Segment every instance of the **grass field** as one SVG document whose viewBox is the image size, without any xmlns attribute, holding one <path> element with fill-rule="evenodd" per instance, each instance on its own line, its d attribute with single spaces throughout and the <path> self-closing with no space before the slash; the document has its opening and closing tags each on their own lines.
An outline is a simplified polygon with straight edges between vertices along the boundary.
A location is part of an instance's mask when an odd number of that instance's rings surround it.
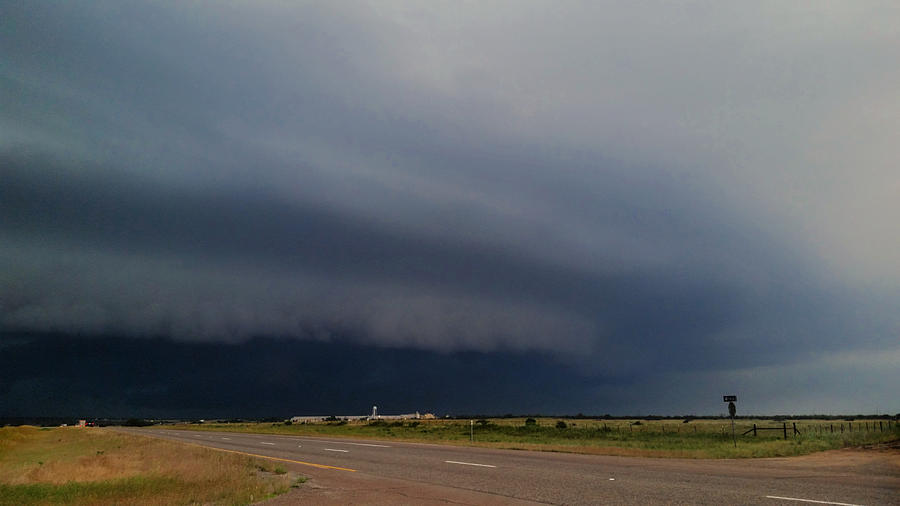
<svg viewBox="0 0 900 506">
<path fill-rule="evenodd" d="M 812 420 L 777 422 L 770 420 L 740 420 L 736 422 L 737 448 L 733 445 L 730 421 L 701 419 L 685 423 L 681 420 L 606 420 L 538 418 L 533 425 L 526 425 L 525 418 L 493 418 L 474 425 L 475 444 L 470 441 L 470 422 L 466 420 L 381 421 L 375 422 L 356 421 L 297 424 L 269 423 L 209 423 L 166 426 L 180 429 L 266 433 L 296 435 L 337 436 L 429 442 L 502 448 L 634 456 L 700 458 L 738 458 L 792 456 L 833 449 L 883 443 L 900 439 L 900 430 L 893 421 L 863 420 L 837 422 Z M 786 422 L 788 440 L 782 430 L 757 431 L 757 437 L 740 435 L 755 424 L 759 427 L 780 427 Z M 793 423 L 801 434 L 793 435 Z"/>
<path fill-rule="evenodd" d="M 2 427 L 0 431 L 0 505 L 34 505 L 53 504 L 80 505 L 125 504 L 159 505 L 180 504 L 247 504 L 285 492 L 299 479 L 271 462 L 194 446 L 138 436 L 116 433 L 96 428 L 62 428 Z"/>
</svg>

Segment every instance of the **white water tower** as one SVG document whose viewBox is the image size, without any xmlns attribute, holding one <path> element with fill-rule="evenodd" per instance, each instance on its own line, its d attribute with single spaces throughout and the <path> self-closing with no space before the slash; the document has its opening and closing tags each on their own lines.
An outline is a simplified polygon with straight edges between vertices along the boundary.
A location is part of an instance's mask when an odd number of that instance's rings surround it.
<svg viewBox="0 0 900 506">
<path fill-rule="evenodd" d="M 374 419 L 378 418 L 377 417 L 377 406 L 373 406 L 371 418 Z"/>
</svg>

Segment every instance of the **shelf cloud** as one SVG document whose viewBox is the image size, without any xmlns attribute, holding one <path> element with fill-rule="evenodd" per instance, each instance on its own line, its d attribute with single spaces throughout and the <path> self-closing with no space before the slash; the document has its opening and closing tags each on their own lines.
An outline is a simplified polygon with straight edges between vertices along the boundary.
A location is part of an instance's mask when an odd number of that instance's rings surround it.
<svg viewBox="0 0 900 506">
<path fill-rule="evenodd" d="M 509 4 L 321 3 L 233 3 L 34 2 L 0 7 L 0 97 L 0 236 L 0 332 L 9 339 L 40 334 L 168 339 L 179 343 L 240 345 L 262 337 L 445 353 L 546 353 L 589 378 L 652 375 L 647 386 L 687 372 L 727 380 L 724 371 L 817 370 L 847 354 L 897 353 L 900 327 L 900 238 L 896 134 L 900 128 L 897 6 L 841 3 L 636 5 L 515 2 Z"/>
</svg>

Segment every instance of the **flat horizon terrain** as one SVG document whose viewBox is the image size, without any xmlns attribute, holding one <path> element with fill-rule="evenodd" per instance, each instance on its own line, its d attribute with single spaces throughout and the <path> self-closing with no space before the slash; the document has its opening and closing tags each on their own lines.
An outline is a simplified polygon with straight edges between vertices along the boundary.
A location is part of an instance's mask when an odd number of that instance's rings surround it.
<svg viewBox="0 0 900 506">
<path fill-rule="evenodd" d="M 739 420 L 735 422 L 735 445 L 729 420 L 693 419 L 686 423 L 682 420 L 629 420 L 567 419 L 544 417 L 536 419 L 514 418 L 492 418 L 475 421 L 453 419 L 412 420 L 343 421 L 304 423 L 216 423 L 160 425 L 159 428 L 201 431 L 219 431 L 307 436 L 331 436 L 426 442 L 466 446 L 610 455 L 679 458 L 749 458 L 794 456 L 835 449 L 886 443 L 900 438 L 900 428 L 893 420 L 797 420 L 775 421 L 771 419 Z M 755 424 L 757 429 L 755 437 L 751 431 Z"/>
<path fill-rule="evenodd" d="M 310 478 L 308 485 L 274 500 L 272 504 L 312 503 L 319 504 L 440 504 L 449 501 L 465 504 L 656 504 L 790 504 L 799 500 L 837 504 L 895 504 L 900 492 L 900 452 L 897 447 L 865 450 L 856 449 L 829 451 L 799 457 L 746 460 L 661 459 L 510 450 L 357 438 L 291 436 L 276 434 L 250 434 L 221 431 L 191 431 L 151 428 L 121 428 L 113 430 L 185 442 L 263 457 L 271 457 Z"/>
</svg>

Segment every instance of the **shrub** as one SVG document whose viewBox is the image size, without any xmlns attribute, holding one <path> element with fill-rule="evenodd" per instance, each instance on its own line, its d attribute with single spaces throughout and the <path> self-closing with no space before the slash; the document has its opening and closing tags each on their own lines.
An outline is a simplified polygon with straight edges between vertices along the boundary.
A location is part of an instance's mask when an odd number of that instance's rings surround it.
<svg viewBox="0 0 900 506">
<path fill-rule="evenodd" d="M 288 420 L 284 422 L 284 425 L 288 426 L 292 425 L 293 422 L 290 420 Z"/>
<path fill-rule="evenodd" d="M 557 420 L 556 427 L 558 429 L 565 429 L 567 428 L 567 424 L 563 420 L 559 420 L 558 422 Z"/>
<path fill-rule="evenodd" d="M 491 423 L 486 419 L 480 419 L 476 421 L 476 423 L 483 427 L 488 425 Z"/>
<path fill-rule="evenodd" d="M 535 426 L 537 422 L 536 421 L 534 418 L 527 418 L 525 421 L 525 425 L 528 426 Z"/>
</svg>

